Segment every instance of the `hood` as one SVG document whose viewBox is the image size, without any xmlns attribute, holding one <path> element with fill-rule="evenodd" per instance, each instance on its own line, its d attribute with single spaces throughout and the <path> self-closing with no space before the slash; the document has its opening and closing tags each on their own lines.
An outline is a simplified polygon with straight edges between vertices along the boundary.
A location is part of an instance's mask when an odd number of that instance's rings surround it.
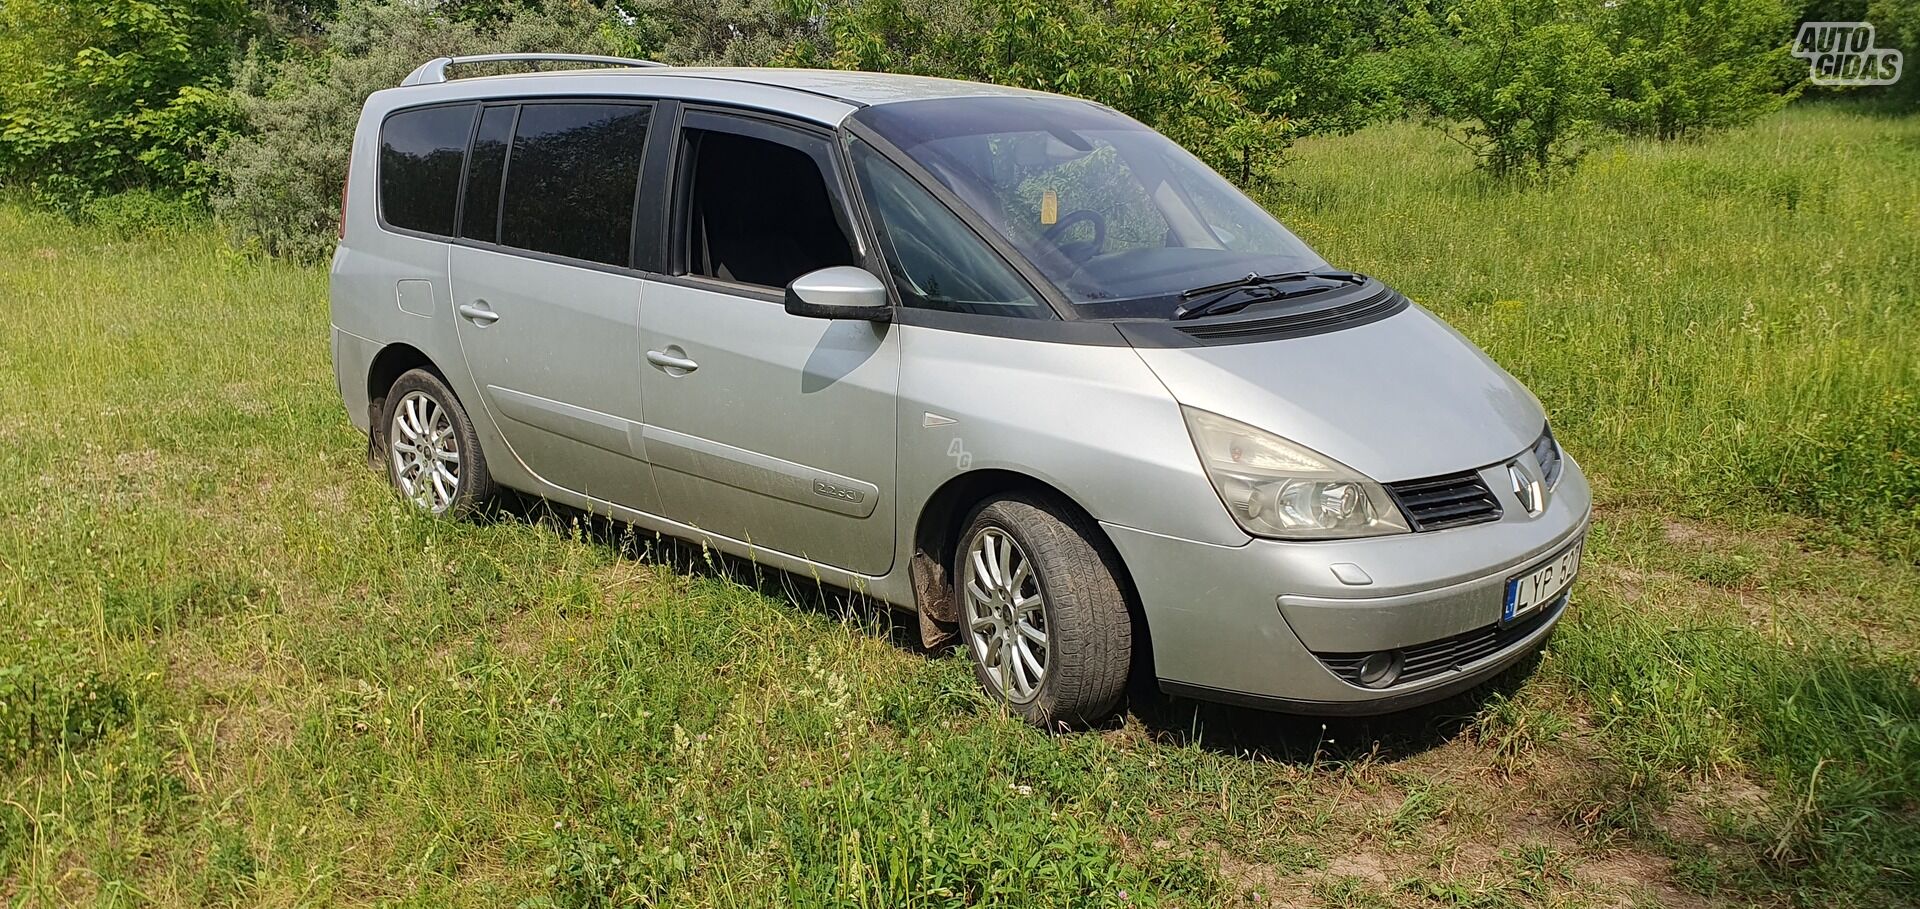
<svg viewBox="0 0 1920 909">
<path fill-rule="evenodd" d="M 1457 331 L 1416 305 L 1379 321 L 1311 336 L 1212 346 L 1135 348 L 1178 402 L 1265 429 L 1335 459 L 1377 481 L 1390 482 L 1448 474 L 1500 462 L 1532 446 L 1545 425 L 1545 415 L 1534 396 Z"/>
</svg>

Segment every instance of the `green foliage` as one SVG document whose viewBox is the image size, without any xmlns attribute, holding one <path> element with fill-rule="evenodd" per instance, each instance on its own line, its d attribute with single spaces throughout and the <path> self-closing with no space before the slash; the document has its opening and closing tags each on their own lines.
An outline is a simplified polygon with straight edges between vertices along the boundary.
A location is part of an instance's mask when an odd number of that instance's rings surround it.
<svg viewBox="0 0 1920 909">
<path fill-rule="evenodd" d="M 636 0 L 632 8 L 635 21 L 626 29 L 632 49 L 644 56 L 674 65 L 714 65 L 759 66 L 775 63 L 795 44 L 819 37 L 827 10 L 841 7 L 841 3 L 814 3 L 795 0 Z"/>
<path fill-rule="evenodd" d="M 1597 126 L 1664 138 L 1741 123 L 1783 104 L 1798 76 L 1780 33 L 1792 19 L 1781 0 L 1630 0 L 1588 8 L 1567 0 L 1478 0 L 1408 8 L 1391 0 L 825 0 L 641 0 L 615 8 L 574 0 L 267 0 L 251 7 L 239 0 L 9 0 L 0 6 L 0 182 L 72 213 L 94 196 L 146 188 L 213 205 L 244 243 L 301 260 L 325 255 L 354 114 L 362 100 L 432 54 L 528 48 L 639 54 L 681 64 L 800 65 L 907 72 L 1008 83 L 1088 97 L 1111 105 L 1172 136 L 1245 185 L 1267 181 L 1296 136 L 1350 130 L 1417 105 L 1435 116 L 1495 174 L 1543 176 L 1571 164 Z M 1920 30 L 1911 0 L 1872 0 L 1889 40 Z"/>
<path fill-rule="evenodd" d="M 239 243 L 300 261 L 315 261 L 331 253 L 353 133 L 365 99 L 371 92 L 395 86 L 418 64 L 435 56 L 537 48 L 559 52 L 608 53 L 613 47 L 598 10 L 581 2 L 558 2 L 543 8 L 509 7 L 501 20 L 479 24 L 451 17 L 442 7 L 395 0 L 346 0 L 323 52 L 276 61 L 251 56 L 242 66 L 232 96 L 247 126 L 229 138 L 212 158 L 222 180 L 213 207 Z"/>
<path fill-rule="evenodd" d="M 1410 94 L 1428 109 L 1446 133 L 1473 151 L 1481 166 L 1496 177 L 1524 176 L 1545 179 L 1577 162 L 1584 149 L 1580 142 L 1591 132 L 1607 101 L 1603 82 L 1609 55 L 1592 25 L 1580 15 L 1584 8 L 1563 0 L 1465 0 L 1439 22 L 1420 13 L 1409 26 L 1415 42 L 1408 51 Z"/>
<path fill-rule="evenodd" d="M 90 199 L 81 206 L 77 214 L 80 221 L 100 228 L 116 236 L 130 236 L 156 231 L 182 228 L 205 220 L 205 210 L 197 201 L 164 191 L 138 189 Z"/>
<path fill-rule="evenodd" d="M 247 17 L 242 0 L 10 0 L 0 6 L 0 182 L 23 186 L 54 205 L 71 209 L 92 196 L 143 187 L 166 188 L 197 196 L 206 192 L 210 175 L 203 163 L 208 149 L 233 121 L 234 111 L 218 91 Z"/>
<path fill-rule="evenodd" d="M 1105 103 L 1163 132 L 1227 174 L 1247 183 L 1266 178 L 1292 138 L 1286 122 L 1258 113 L 1227 76 L 1228 43 L 1209 6 L 1200 0 L 1118 0 L 1103 5 L 1085 0 L 872 0 L 836 8 L 820 38 L 797 41 L 784 58 L 790 62 L 841 68 L 898 71 L 996 82 L 1084 97 Z"/>
<path fill-rule="evenodd" d="M 1805 425 L 1773 442 L 1756 462 L 1753 481 L 1795 510 L 1830 515 L 1852 523 L 1887 517 L 1920 525 L 1920 397 L 1913 387 L 1892 386 L 1876 389 L 1862 389 L 1845 404 L 1848 414 L 1815 414 Z"/>
<path fill-rule="evenodd" d="M 1699 131 L 1743 124 L 1783 106 L 1805 74 L 1805 65 L 1786 52 L 1796 17 L 1783 0 L 1616 0 L 1601 19 L 1601 34 L 1613 57 L 1606 83 L 1610 97 L 1603 117 L 1610 127 L 1627 134 L 1669 139 Z"/>
<path fill-rule="evenodd" d="M 1909 109 L 1920 100 L 1920 70 L 1914 61 L 1920 58 L 1920 0 L 1868 0 L 1863 18 L 1876 26 L 1876 46 L 1898 48 L 1904 53 L 1906 68 L 1900 81 L 1894 85 L 1878 89 L 1879 96 L 1890 98 Z"/>
<path fill-rule="evenodd" d="M 1296 134 L 1347 131 L 1401 112 L 1403 104 L 1386 51 L 1400 41 L 1401 5 L 1377 0 L 1215 0 L 1216 13 L 1227 49 L 1219 62 L 1227 68 L 1255 111 L 1285 120 Z"/>
</svg>

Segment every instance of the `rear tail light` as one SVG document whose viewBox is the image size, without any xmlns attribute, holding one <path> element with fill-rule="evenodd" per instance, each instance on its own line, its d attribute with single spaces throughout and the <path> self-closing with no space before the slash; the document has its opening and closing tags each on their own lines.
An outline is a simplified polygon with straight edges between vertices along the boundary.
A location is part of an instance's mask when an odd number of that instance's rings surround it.
<svg viewBox="0 0 1920 909">
<path fill-rule="evenodd" d="M 337 239 L 344 240 L 346 233 L 346 225 L 348 192 L 351 181 L 351 164 L 349 164 L 348 172 L 342 184 L 337 231 Z"/>
</svg>

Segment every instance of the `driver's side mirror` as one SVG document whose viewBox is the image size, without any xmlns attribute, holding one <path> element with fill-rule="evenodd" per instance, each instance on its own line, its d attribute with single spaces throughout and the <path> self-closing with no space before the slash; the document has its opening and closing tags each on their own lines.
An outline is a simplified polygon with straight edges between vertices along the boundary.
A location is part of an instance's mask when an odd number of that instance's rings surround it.
<svg viewBox="0 0 1920 909">
<path fill-rule="evenodd" d="M 786 287 L 785 308 L 788 313 L 802 317 L 890 322 L 892 314 L 888 291 L 880 279 L 865 269 L 853 266 L 835 266 L 810 272 L 795 279 Z"/>
</svg>

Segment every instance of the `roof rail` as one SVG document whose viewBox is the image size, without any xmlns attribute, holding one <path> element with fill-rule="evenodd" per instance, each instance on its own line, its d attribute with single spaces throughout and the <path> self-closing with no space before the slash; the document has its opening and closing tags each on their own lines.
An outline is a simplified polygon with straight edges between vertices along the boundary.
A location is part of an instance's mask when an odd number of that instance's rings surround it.
<svg viewBox="0 0 1920 909">
<path fill-rule="evenodd" d="M 632 67 L 662 67 L 667 65 L 653 61 L 608 56 L 556 53 L 500 53 L 434 58 L 420 65 L 401 82 L 403 86 L 448 82 L 446 71 L 449 66 L 479 63 L 508 62 L 562 62 L 593 63 Z"/>
</svg>

